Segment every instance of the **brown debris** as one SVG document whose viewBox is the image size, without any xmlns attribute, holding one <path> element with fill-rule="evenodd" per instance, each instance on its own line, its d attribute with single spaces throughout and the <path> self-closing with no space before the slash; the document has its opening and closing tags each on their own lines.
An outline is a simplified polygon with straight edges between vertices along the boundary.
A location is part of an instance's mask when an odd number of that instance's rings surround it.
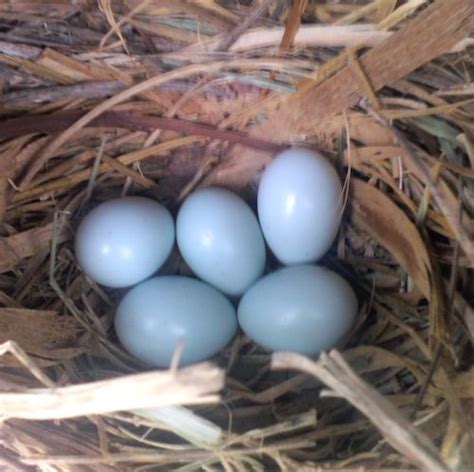
<svg viewBox="0 0 474 472">
<path fill-rule="evenodd" d="M 53 235 L 53 224 L 50 223 L 43 226 L 36 227 L 11 236 L 0 238 L 0 272 L 5 272 L 11 269 L 24 259 L 32 256 L 42 250 L 49 248 Z M 69 237 L 65 231 L 59 238 L 60 242 L 64 241 Z"/>
<path fill-rule="evenodd" d="M 31 310 L 20 308 L 0 308 L 0 343 L 5 343 L 10 340 L 16 342 L 28 354 L 51 360 L 62 360 L 79 355 L 84 352 L 80 345 L 80 338 L 84 330 L 74 318 L 61 316 L 54 311 L 38 310 Z M 11 365 L 15 365 L 11 358 L 9 363 L 7 357 L 0 358 L 0 365 Z"/>
</svg>

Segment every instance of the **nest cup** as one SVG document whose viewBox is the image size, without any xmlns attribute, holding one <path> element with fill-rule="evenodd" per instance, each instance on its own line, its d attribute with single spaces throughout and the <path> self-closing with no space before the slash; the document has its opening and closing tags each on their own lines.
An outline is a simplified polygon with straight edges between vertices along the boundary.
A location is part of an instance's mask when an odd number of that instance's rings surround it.
<svg viewBox="0 0 474 472">
<path fill-rule="evenodd" d="M 0 471 L 306 470 L 468 470 L 474 467 L 472 428 L 474 374 L 472 368 L 474 312 L 472 308 L 474 129 L 472 38 L 474 5 L 471 0 L 442 0 L 414 2 L 380 1 L 149 2 L 100 0 L 0 6 Z M 276 152 L 290 145 L 305 146 L 322 153 L 336 166 L 345 190 L 345 212 L 337 239 L 321 263 L 343 275 L 359 294 L 359 313 L 351 334 L 334 350 L 314 359 L 288 353 L 267 353 L 240 332 L 226 349 L 207 362 L 180 368 L 178 347 L 169 370 L 151 370 L 126 354 L 112 330 L 114 311 L 125 290 L 103 288 L 83 275 L 72 252 L 75 230 L 84 215 L 99 203 L 123 195 L 144 195 L 165 204 L 175 215 L 182 200 L 198 186 L 216 185 L 232 189 L 254 206 L 260 172 Z M 190 274 L 175 250 L 159 274 Z M 271 258 L 267 270 L 279 267 Z"/>
</svg>

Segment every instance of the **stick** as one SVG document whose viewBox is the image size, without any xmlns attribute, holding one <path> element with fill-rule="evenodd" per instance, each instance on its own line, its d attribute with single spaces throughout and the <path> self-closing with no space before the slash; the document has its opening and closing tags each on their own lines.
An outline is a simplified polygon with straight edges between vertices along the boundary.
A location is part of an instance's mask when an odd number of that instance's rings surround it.
<svg viewBox="0 0 474 472">
<path fill-rule="evenodd" d="M 308 4 L 308 0 L 295 0 L 291 9 L 288 21 L 282 38 L 279 47 L 279 54 L 284 54 L 293 44 L 299 28 L 301 23 L 301 18 Z"/>
<path fill-rule="evenodd" d="M 111 379 L 52 389 L 31 389 L 25 393 L 0 393 L 0 418 L 18 418 L 44 420 L 68 418 L 144 408 L 150 408 L 181 404 L 197 404 L 217 402 L 220 398 L 216 394 L 224 385 L 224 372 L 210 363 L 206 362 L 173 372 L 169 371 L 156 371 L 125 376 Z"/>
<path fill-rule="evenodd" d="M 86 126 L 109 127 L 116 127 L 149 132 L 158 129 L 181 132 L 191 135 L 199 135 L 230 142 L 269 152 L 276 152 L 282 150 L 284 146 L 249 136 L 245 133 L 231 130 L 220 129 L 212 125 L 176 118 L 149 116 L 136 113 L 116 112 L 104 112 Z M 28 116 L 7 120 L 0 123 L 0 140 L 12 138 L 33 133 L 50 133 L 63 130 L 74 123 L 82 117 L 84 112 L 70 111 L 52 114 Z"/>
</svg>

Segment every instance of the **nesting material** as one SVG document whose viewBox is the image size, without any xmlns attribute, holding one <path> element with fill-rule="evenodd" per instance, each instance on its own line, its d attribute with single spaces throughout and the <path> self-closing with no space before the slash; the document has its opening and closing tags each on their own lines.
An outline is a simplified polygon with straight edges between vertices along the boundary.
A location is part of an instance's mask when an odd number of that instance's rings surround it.
<svg viewBox="0 0 474 472">
<path fill-rule="evenodd" d="M 473 441 L 474 372 L 472 362 L 474 332 L 473 287 L 474 71 L 473 57 L 474 3 L 470 0 L 215 1 L 63 0 L 52 2 L 2 2 L 0 12 L 0 469 L 15 471 L 280 470 L 467 470 L 474 468 Z M 181 368 L 179 345 L 167 370 L 149 370 L 121 348 L 113 329 L 114 311 L 125 290 L 100 287 L 81 272 L 73 252 L 75 231 L 84 215 L 99 203 L 125 195 L 141 195 L 160 201 L 175 214 L 181 202 L 196 188 L 212 184 L 232 189 L 254 206 L 260 173 L 272 156 L 290 146 L 309 147 L 334 163 L 344 188 L 342 225 L 331 249 L 321 262 L 347 279 L 360 300 L 355 326 L 338 348 L 313 360 L 296 354 L 267 352 L 240 333 L 213 361 Z M 176 252 L 160 271 L 165 274 L 189 273 Z M 270 258 L 270 270 L 279 264 Z"/>
</svg>

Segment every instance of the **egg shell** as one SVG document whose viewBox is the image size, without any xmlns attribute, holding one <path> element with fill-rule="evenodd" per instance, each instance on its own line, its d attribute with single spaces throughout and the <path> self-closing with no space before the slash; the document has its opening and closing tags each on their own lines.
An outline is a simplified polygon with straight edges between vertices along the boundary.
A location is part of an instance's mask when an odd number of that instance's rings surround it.
<svg viewBox="0 0 474 472">
<path fill-rule="evenodd" d="M 185 201 L 180 209 L 177 219 L 177 244 L 184 259 L 197 276 L 229 295 L 240 295 L 263 273 L 266 256 L 265 242 L 255 215 L 246 202 L 235 194 L 227 190 L 219 188 L 205 188 L 192 193 Z"/>
<path fill-rule="evenodd" d="M 158 270 L 168 257 L 173 247 L 175 235 L 174 223 L 172 217 L 167 209 L 156 201 L 146 198 L 133 196 L 110 200 L 101 204 L 87 214 L 79 226 L 75 240 L 75 250 L 77 261 L 87 275 L 100 284 L 110 287 L 125 287 L 133 285 L 151 276 Z"/>
<path fill-rule="evenodd" d="M 290 149 L 278 154 L 266 168 L 260 182 L 258 192 L 258 216 L 264 236 L 271 250 L 280 261 L 287 265 L 309 263 L 320 259 L 330 247 L 337 233 L 342 211 L 342 187 L 338 176 L 334 168 L 323 156 L 306 149 Z"/>
<path fill-rule="evenodd" d="M 240 325 L 246 334 L 265 348 L 276 351 L 290 351 L 312 356 L 335 346 L 338 342 L 350 329 L 354 322 L 357 311 L 357 299 L 350 285 L 336 273 L 320 266 L 306 265 L 287 267 L 273 272 L 256 282 L 245 294 L 241 300 L 238 309 L 238 318 Z"/>
<path fill-rule="evenodd" d="M 179 340 L 183 339 L 184 347 L 180 360 L 180 365 L 190 364 L 209 358 L 225 347 L 235 334 L 237 327 L 237 319 L 234 307 L 222 293 L 205 283 L 192 278 L 180 276 L 158 276 L 145 281 L 131 289 L 124 297 L 117 308 L 115 319 L 115 330 L 121 343 L 127 351 L 138 359 L 152 366 L 163 367 L 169 366 Z"/>
</svg>

